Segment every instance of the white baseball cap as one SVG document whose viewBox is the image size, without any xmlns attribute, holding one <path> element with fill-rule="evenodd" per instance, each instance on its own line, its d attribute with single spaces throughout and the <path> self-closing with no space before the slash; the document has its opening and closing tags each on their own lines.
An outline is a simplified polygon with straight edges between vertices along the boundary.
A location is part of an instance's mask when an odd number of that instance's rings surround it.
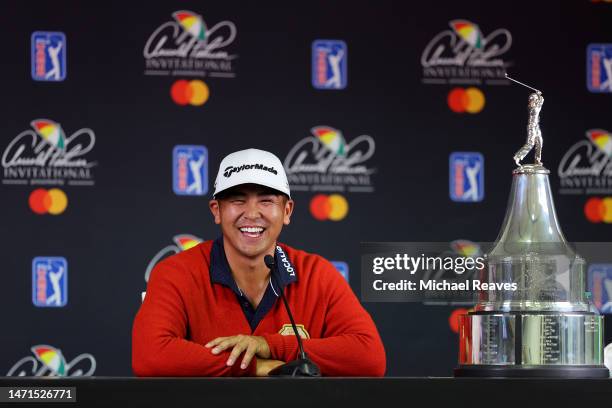
<svg viewBox="0 0 612 408">
<path fill-rule="evenodd" d="M 275 155 L 269 152 L 252 148 L 235 152 L 228 155 L 222 160 L 215 180 L 213 197 L 223 191 L 235 186 L 243 184 L 255 184 L 271 188 L 285 194 L 290 197 L 290 190 L 288 180 L 283 166 L 279 158 Z"/>
</svg>

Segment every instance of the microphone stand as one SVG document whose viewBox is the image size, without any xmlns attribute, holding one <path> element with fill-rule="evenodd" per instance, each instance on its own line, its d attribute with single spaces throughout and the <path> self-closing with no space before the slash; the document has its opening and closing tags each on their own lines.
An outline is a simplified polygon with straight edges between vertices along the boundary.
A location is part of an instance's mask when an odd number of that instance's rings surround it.
<svg viewBox="0 0 612 408">
<path fill-rule="evenodd" d="M 264 259 L 267 267 L 270 269 L 272 278 L 273 278 L 279 289 L 281 297 L 290 320 L 294 333 L 297 339 L 299 351 L 297 359 L 286 363 L 273 369 L 269 372 L 269 376 L 300 377 L 320 377 L 321 373 L 319 367 L 311 360 L 308 357 L 304 350 L 301 338 L 299 334 L 287 300 L 284 294 L 283 288 L 278 281 L 274 272 L 277 271 L 275 259 L 270 255 L 266 255 Z"/>
</svg>

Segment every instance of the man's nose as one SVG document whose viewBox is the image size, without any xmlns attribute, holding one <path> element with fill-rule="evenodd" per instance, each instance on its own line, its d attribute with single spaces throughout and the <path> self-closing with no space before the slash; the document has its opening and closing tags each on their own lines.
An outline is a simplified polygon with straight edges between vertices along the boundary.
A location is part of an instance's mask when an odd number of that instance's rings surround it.
<svg viewBox="0 0 612 408">
<path fill-rule="evenodd" d="M 261 217 L 261 215 L 258 204 L 258 200 L 250 198 L 246 200 L 246 206 L 244 214 L 245 217 L 251 219 L 256 219 Z"/>
</svg>

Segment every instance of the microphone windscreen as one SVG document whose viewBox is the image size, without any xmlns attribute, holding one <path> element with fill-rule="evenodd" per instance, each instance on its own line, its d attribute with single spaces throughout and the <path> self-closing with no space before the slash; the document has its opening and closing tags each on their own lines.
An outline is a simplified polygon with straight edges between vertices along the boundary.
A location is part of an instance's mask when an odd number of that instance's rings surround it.
<svg viewBox="0 0 612 408">
<path fill-rule="evenodd" d="M 274 257 L 270 255 L 266 255 L 264 258 L 264 261 L 267 267 L 271 269 L 275 266 L 275 262 Z"/>
</svg>

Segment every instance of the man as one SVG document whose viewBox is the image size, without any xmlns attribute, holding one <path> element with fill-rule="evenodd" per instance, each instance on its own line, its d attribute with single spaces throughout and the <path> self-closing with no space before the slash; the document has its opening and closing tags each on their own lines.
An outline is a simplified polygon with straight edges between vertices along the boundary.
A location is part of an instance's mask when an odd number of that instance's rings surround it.
<svg viewBox="0 0 612 408">
<path fill-rule="evenodd" d="M 209 204 L 215 223 L 221 226 L 222 236 L 214 241 L 206 241 L 191 249 L 165 259 L 154 268 L 147 286 L 147 294 L 134 322 L 132 367 L 136 376 L 266 376 L 273 369 L 296 358 L 298 351 L 297 341 L 282 301 L 278 298 L 282 287 L 294 316 L 306 353 L 320 368 L 323 375 L 338 376 L 383 376 L 385 371 L 385 352 L 376 327 L 347 284 L 331 263 L 321 257 L 276 242 L 284 225 L 289 225 L 294 206 L 285 172 L 279 159 L 271 153 L 252 148 L 230 154 L 222 160 L 216 180 L 213 198 Z M 278 271 L 274 278 L 264 261 L 266 255 L 274 255 Z"/>
<path fill-rule="evenodd" d="M 59 54 L 63 46 L 63 42 L 60 41 L 54 48 L 49 44 L 48 50 L 49 56 L 51 60 L 52 68 L 45 76 L 46 80 L 50 78 L 55 80 L 59 80 L 61 74 L 60 69 Z"/>
<path fill-rule="evenodd" d="M 338 89 L 342 88 L 341 87 L 341 81 L 342 81 L 340 68 L 340 64 L 342 59 L 344 55 L 344 51 L 340 48 L 335 54 L 329 53 L 328 56 L 328 60 L 330 64 L 332 71 L 332 77 L 327 80 L 326 86 Z"/>
<path fill-rule="evenodd" d="M 64 267 L 60 266 L 58 272 L 49 271 L 49 278 L 52 287 L 53 293 L 46 301 L 47 305 L 51 305 L 60 306 L 62 303 L 62 292 L 60 286 L 60 281 L 64 273 Z"/>
</svg>

